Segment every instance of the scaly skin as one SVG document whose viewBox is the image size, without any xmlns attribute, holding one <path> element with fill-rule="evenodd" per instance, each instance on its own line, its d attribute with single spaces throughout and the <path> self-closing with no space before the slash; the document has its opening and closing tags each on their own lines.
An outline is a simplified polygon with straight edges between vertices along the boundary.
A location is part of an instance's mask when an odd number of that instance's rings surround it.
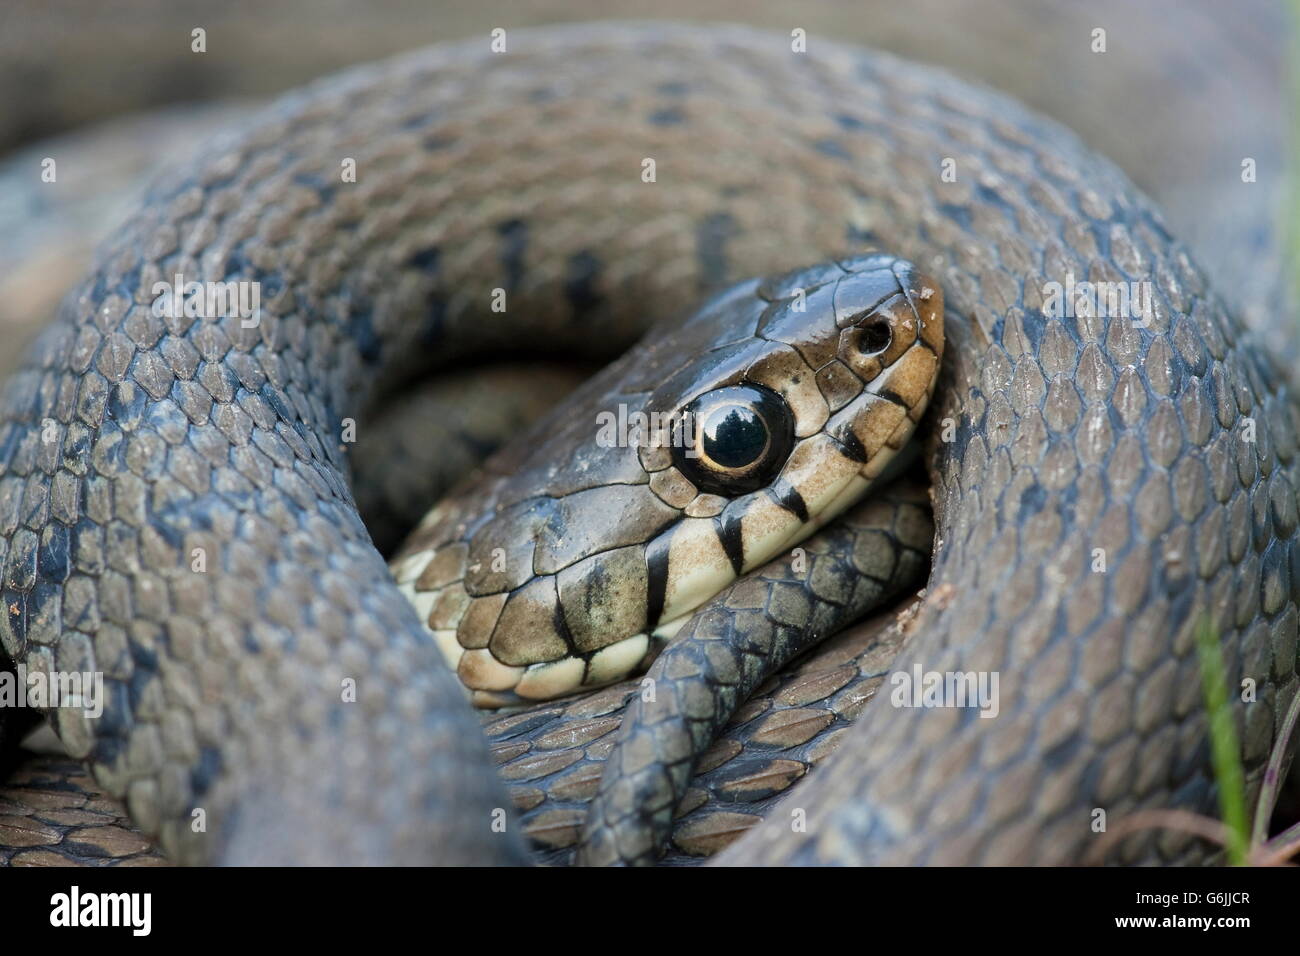
<svg viewBox="0 0 1300 956">
<path fill-rule="evenodd" d="M 64 740 L 172 855 L 195 861 L 343 857 L 411 860 L 520 859 L 490 822 L 502 799 L 469 715 L 354 514 L 339 440 L 341 419 L 364 414 L 369 386 L 436 349 L 440 361 L 526 343 L 591 355 L 628 345 L 654 318 L 683 314 L 705 289 L 876 245 L 914 261 L 944 288 L 951 342 L 935 421 L 954 420 L 953 442 L 938 428 L 929 455 L 939 526 L 931 600 L 899 667 L 1000 670 L 1003 708 L 998 720 L 870 705 L 829 766 L 800 791 L 809 832 L 790 833 L 786 811 L 736 846 L 739 860 L 1049 862 L 1077 859 L 1090 833 L 1091 810 L 1170 806 L 1213 810 L 1190 630 L 1202 610 L 1217 620 L 1231 679 L 1256 678 L 1259 701 L 1237 707 L 1252 790 L 1281 710 L 1296 691 L 1294 404 L 1268 359 L 1256 353 L 1155 212 L 1111 165 L 1011 102 L 895 59 L 822 42 L 797 57 L 785 38 L 739 30 L 657 25 L 512 34 L 510 56 L 492 57 L 478 42 L 371 68 L 289 99 L 169 183 L 113 241 L 8 390 L 0 423 L 0 540 L 3 544 L 3 649 L 29 665 L 100 666 L 115 691 L 105 719 L 87 727 L 59 713 Z M 261 279 L 271 289 L 259 330 L 147 321 L 150 283 L 181 268 L 193 277 Z M 1145 331 L 1122 320 L 1051 320 L 1039 313 L 1043 283 L 1074 275 L 1152 280 L 1157 316 Z M 1182 839 L 1136 839 L 1127 858 L 1194 859 L 1202 850 Z M 509 322 L 486 311 L 496 287 L 510 294 Z M 358 183 L 337 182 L 342 158 L 358 159 Z M 206 578 L 190 570 L 193 546 L 208 550 Z M 357 679 L 358 704 L 340 703 L 343 678 Z M 640 182 L 643 158 L 656 158 L 658 182 Z M 193 808 L 207 810 L 207 833 L 192 833 Z M 1105 549 L 1107 572 L 1091 572 L 1094 549 Z M 942 159 L 954 159 L 955 183 L 939 179 Z M 1256 442 L 1239 442 L 1245 418 L 1256 423 Z"/>
<path fill-rule="evenodd" d="M 642 864 L 654 862 L 665 847 L 674 817 L 702 755 L 741 706 L 770 677 L 799 655 L 881 605 L 924 574 L 933 530 L 921 492 L 909 484 L 875 493 L 788 557 L 776 560 L 725 589 L 683 628 L 646 674 L 654 693 L 634 695 L 625 714 L 620 735 L 588 812 L 585 839 L 576 859 L 583 865 Z"/>
<path fill-rule="evenodd" d="M 681 322 L 664 326 L 561 403 L 434 508 L 392 560 L 394 575 L 478 704 L 491 706 L 553 697 L 610 683 L 636 670 L 724 586 L 796 545 L 869 493 L 915 431 L 936 385 L 943 345 L 942 294 L 913 264 L 882 253 L 815 266 L 729 289 Z M 747 452 L 740 472 L 715 461 L 703 436 L 708 421 L 741 413 L 756 414 L 768 453 Z M 882 555 L 880 579 L 890 579 L 892 555 Z M 557 460 L 555 447 L 572 449 Z"/>
</svg>

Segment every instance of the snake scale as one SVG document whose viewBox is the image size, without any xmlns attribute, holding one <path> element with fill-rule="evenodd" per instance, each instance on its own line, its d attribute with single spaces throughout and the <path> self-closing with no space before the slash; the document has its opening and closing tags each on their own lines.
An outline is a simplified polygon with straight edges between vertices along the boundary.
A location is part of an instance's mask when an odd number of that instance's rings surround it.
<svg viewBox="0 0 1300 956">
<path fill-rule="evenodd" d="M 1065 863 L 1083 856 L 1097 807 L 1116 819 L 1143 807 L 1214 808 L 1192 632 L 1205 615 L 1220 634 L 1230 681 L 1253 678 L 1258 697 L 1235 707 L 1249 787 L 1254 793 L 1281 714 L 1296 691 L 1296 406 L 1287 384 L 1144 197 L 1061 127 L 935 70 L 824 40 L 797 54 L 786 37 L 741 28 L 626 24 L 512 33 L 507 55 L 478 42 L 443 46 L 327 79 L 280 101 L 157 184 L 8 384 L 0 422 L 0 635 L 5 653 L 30 669 L 103 670 L 111 694 L 98 721 L 56 711 L 59 736 L 174 859 L 189 862 L 523 862 L 521 831 L 555 822 L 592 862 L 652 859 L 675 809 L 659 802 L 627 837 L 626 791 L 596 786 L 618 712 L 638 683 L 485 720 L 523 820 L 500 825 L 507 797 L 475 714 L 373 543 L 355 507 L 344 420 L 367 422 L 389 384 L 492 355 L 609 357 L 681 319 L 722 288 L 754 300 L 755 281 L 823 262 L 799 281 L 812 292 L 865 262 L 909 262 L 943 294 L 944 362 L 923 442 L 936 530 L 927 594 L 904 628 L 759 687 L 754 709 L 732 714 L 743 693 L 703 721 L 724 739 L 693 766 L 705 783 L 721 748 L 805 747 L 783 772 L 808 778 L 779 803 L 773 786 L 756 785 L 772 811 L 720 858 L 729 863 Z M 826 583 L 780 559 L 738 580 L 682 630 L 686 636 L 754 636 L 795 655 L 779 627 L 796 591 Z M 999 673 L 1001 713 L 897 707 L 865 690 L 851 706 L 835 695 L 912 668 Z M 152 283 L 176 274 L 262 284 L 262 321 L 161 319 L 150 312 Z M 1142 328 L 1126 317 L 1051 316 L 1042 290 L 1065 277 L 1150 283 L 1154 311 Z M 922 516 L 903 527 L 877 503 L 879 527 L 855 512 L 807 542 L 812 558 L 844 573 L 854 534 L 893 531 L 896 558 L 914 554 Z M 593 421 L 545 421 L 494 462 L 545 452 L 577 468 L 591 452 Z M 1147 832 L 1124 842 L 1122 860 L 1199 861 L 1207 848 L 1183 835 Z M 443 504 L 439 521 L 471 520 L 475 483 L 511 483 L 492 462 Z M 736 800 L 735 780 L 685 791 L 687 801 Z M 657 755 L 678 790 L 692 784 L 673 744 Z M 760 722 L 794 702 L 811 735 Z M 630 723 L 613 767 L 644 770 Z M 574 509 L 562 529 L 580 537 L 602 523 Z M 572 810 L 594 795 L 599 809 L 582 838 Z M 923 513 L 906 483 L 880 501 Z M 587 543 L 590 554 L 648 540 Z M 342 161 L 356 161 L 356 182 L 339 179 Z M 626 474 L 596 484 L 648 485 Z"/>
</svg>

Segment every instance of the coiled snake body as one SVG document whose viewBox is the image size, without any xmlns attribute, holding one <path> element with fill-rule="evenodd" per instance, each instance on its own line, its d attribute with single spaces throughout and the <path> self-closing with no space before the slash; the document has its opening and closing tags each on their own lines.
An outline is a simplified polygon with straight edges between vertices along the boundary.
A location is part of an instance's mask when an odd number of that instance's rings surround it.
<svg viewBox="0 0 1300 956">
<path fill-rule="evenodd" d="M 283 100 L 166 181 L 109 245 L 6 391 L 0 428 L 0 526 L 3 650 L 30 668 L 103 671 L 111 693 L 98 721 L 61 708 L 53 715 L 64 742 L 175 858 L 187 861 L 521 862 L 525 853 L 477 720 L 423 625 L 455 632 L 460 662 L 492 641 L 458 633 L 468 600 L 455 610 L 403 598 L 352 503 L 345 421 L 365 418 L 394 381 L 492 354 L 611 356 L 734 282 L 822 263 L 796 280 L 811 302 L 829 275 L 927 275 L 888 293 L 942 292 L 946 346 L 925 449 L 937 530 L 929 588 L 893 670 L 998 673 L 1000 713 L 869 705 L 810 780 L 726 855 L 731 862 L 1073 862 L 1085 851 L 1098 807 L 1113 820 L 1146 807 L 1214 808 L 1193 635 L 1203 617 L 1220 635 L 1230 682 L 1252 678 L 1258 695 L 1236 706 L 1249 785 L 1255 790 L 1281 713 L 1296 690 L 1296 404 L 1268 357 L 1246 347 L 1243 330 L 1144 197 L 1069 134 L 1007 100 L 888 56 L 822 42 L 804 55 L 787 38 L 743 29 L 653 24 L 513 33 L 506 55 L 476 43 L 440 47 L 324 81 Z M 897 590 L 917 533 L 896 523 L 918 501 L 897 489 L 888 515 L 857 513 L 807 543 L 826 575 L 769 565 L 720 536 L 713 591 L 750 570 L 682 632 L 733 649 L 752 636 L 778 664 L 814 637 L 817 602 L 778 596 L 800 586 L 830 607 L 827 588 L 865 573 L 834 558 L 866 531 L 891 530 Z M 641 725 L 687 717 L 703 726 L 661 733 L 628 727 L 587 831 L 582 854 L 592 862 L 652 860 L 695 759 L 680 749 L 711 736 L 745 695 L 696 710 L 691 669 L 658 675 L 671 713 L 638 703 Z M 477 601 L 564 577 L 564 560 L 544 566 L 534 539 L 575 561 L 619 549 L 649 553 L 665 519 L 644 520 L 645 508 L 691 507 L 682 486 L 630 469 L 590 477 L 594 501 L 524 532 L 502 528 L 465 567 L 501 548 L 509 580 L 467 591 Z M 514 643 L 461 669 L 479 690 L 528 688 L 518 670 L 557 661 L 570 669 L 545 692 L 618 677 L 638 656 L 601 671 L 575 620 L 543 622 L 532 603 L 525 632 L 559 638 L 544 654 Z M 618 638 L 647 638 L 666 606 L 688 612 L 709 595 L 640 557 L 663 594 L 610 570 L 587 605 Z M 261 321 L 155 316 L 151 288 L 173 276 L 262 284 Z M 492 519 L 516 447 L 452 497 L 409 544 L 396 577 L 414 591 L 413 550 L 442 544 L 433 531 Z M 1055 314 L 1043 290 L 1066 279 L 1149 283 L 1152 309 L 1146 318 Z M 557 483 L 585 470 L 596 422 L 573 415 L 527 435 L 529 466 L 553 451 Z M 805 406 L 871 391 L 871 373 L 782 393 L 805 440 Z M 1125 843 L 1123 859 L 1199 860 L 1206 848 L 1188 839 L 1146 832 Z M 729 371 L 692 365 L 690 387 L 762 383 L 750 364 Z M 628 395 L 654 390 L 636 375 L 679 366 L 633 355 L 620 363 Z M 563 758 L 533 776 L 543 799 L 562 799 Z M 884 398 L 919 417 L 928 378 Z M 764 311 L 797 293 L 776 281 L 749 320 Z M 878 299 L 830 316 L 855 329 Z M 761 551 L 764 559 L 798 540 L 787 526 Z M 720 514 L 726 500 L 694 504 L 701 522 Z M 801 512 L 786 488 L 775 491 L 788 516 Z M 465 581 L 439 567 L 426 584 Z"/>
</svg>

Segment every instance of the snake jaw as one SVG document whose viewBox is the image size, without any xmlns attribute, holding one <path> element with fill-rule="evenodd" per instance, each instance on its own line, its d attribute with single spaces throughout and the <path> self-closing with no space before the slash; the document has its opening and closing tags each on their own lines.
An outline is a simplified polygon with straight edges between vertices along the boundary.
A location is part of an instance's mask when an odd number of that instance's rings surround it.
<svg viewBox="0 0 1300 956">
<path fill-rule="evenodd" d="M 875 254 L 737 286 L 605 371 L 506 450 L 484 470 L 495 477 L 442 503 L 420 527 L 392 567 L 400 585 L 478 705 L 492 706 L 558 696 L 618 680 L 644 667 L 699 607 L 740 576 L 793 547 L 861 498 L 915 428 L 935 387 L 943 338 L 942 297 L 938 285 L 901 259 Z M 591 421 L 640 422 L 642 430 L 603 442 L 588 430 Z M 571 449 L 567 457 L 550 454 L 556 447 Z"/>
</svg>

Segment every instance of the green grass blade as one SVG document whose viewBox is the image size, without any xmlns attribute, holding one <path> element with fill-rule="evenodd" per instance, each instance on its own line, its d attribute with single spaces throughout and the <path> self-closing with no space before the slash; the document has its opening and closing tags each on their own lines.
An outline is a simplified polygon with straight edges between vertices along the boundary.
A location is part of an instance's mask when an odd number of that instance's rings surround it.
<svg viewBox="0 0 1300 956">
<path fill-rule="evenodd" d="M 1230 865 L 1244 865 L 1247 861 L 1249 840 L 1243 767 L 1240 761 L 1238 741 L 1228 694 L 1218 632 L 1206 617 L 1197 626 L 1197 646 L 1204 696 L 1208 715 L 1212 765 L 1218 787 L 1220 813 L 1227 830 L 1227 854 Z"/>
</svg>

